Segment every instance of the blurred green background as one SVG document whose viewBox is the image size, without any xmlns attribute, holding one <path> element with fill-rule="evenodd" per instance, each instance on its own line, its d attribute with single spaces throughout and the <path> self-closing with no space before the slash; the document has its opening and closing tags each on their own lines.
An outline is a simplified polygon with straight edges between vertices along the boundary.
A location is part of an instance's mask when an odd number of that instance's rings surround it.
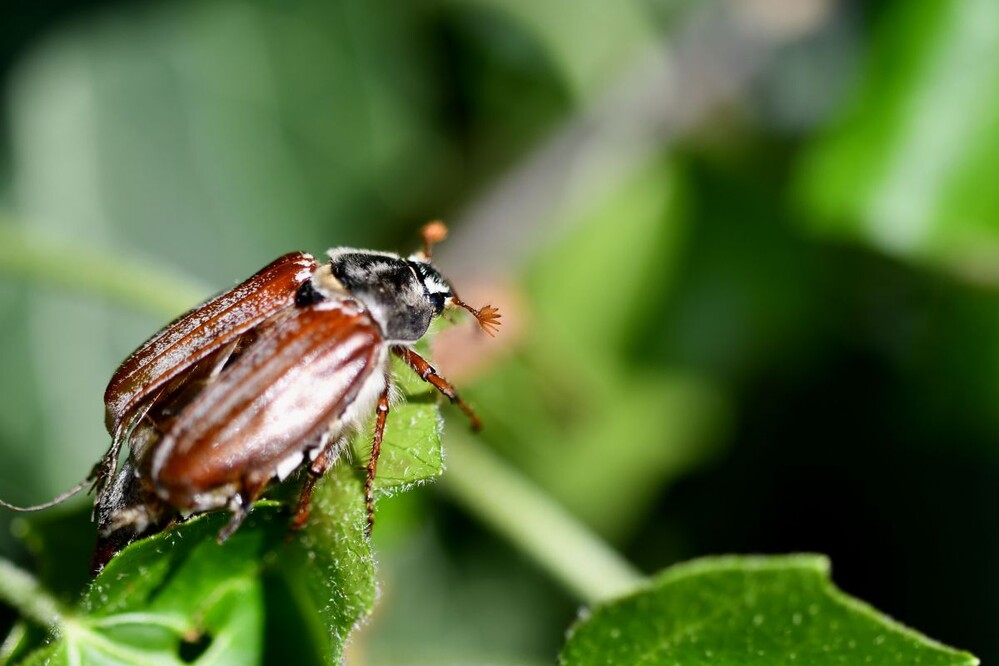
<svg viewBox="0 0 999 666">
<path fill-rule="evenodd" d="M 75 249 L 161 273 L 200 294 L 226 288 L 285 251 L 344 245 L 410 251 L 423 221 L 443 216 L 453 228 L 437 262 L 469 300 L 500 305 L 506 325 L 495 342 L 455 335 L 438 341 L 440 361 L 484 416 L 484 441 L 645 571 L 708 553 L 815 551 L 830 554 L 840 587 L 941 641 L 999 660 L 999 539 L 991 518 L 999 499 L 999 6 L 994 0 L 857 2 L 825 0 L 618 0 L 235 1 L 12 1 L 0 7 L 0 355 L 0 492 L 10 502 L 39 502 L 78 482 L 107 447 L 101 399 L 106 382 L 123 357 L 169 318 L 157 304 L 74 293 L 78 271 L 101 271 L 72 261 Z M 375 538 L 382 582 L 381 604 L 350 650 L 353 664 L 550 664 L 581 602 L 446 492 L 446 481 L 381 503 Z M 11 535 L 11 515 L 0 512 L 0 552 L 30 568 L 31 554 Z M 460 414 L 448 412 L 450 429 L 462 429 Z"/>
</svg>

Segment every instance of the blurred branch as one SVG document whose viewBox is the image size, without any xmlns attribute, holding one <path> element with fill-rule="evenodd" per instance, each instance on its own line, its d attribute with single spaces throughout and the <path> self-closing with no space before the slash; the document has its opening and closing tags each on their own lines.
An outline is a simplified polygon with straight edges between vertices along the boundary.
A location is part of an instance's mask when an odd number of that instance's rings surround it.
<svg viewBox="0 0 999 666">
<path fill-rule="evenodd" d="M 19 611 L 22 616 L 46 628 L 60 622 L 64 618 L 57 601 L 49 595 L 35 578 L 6 560 L 0 559 L 0 599 Z"/>
<path fill-rule="evenodd" d="M 448 460 L 449 472 L 442 477 L 442 488 L 463 508 L 512 542 L 584 602 L 591 603 L 619 596 L 632 590 L 644 579 L 642 574 L 575 518 L 555 503 L 537 487 L 472 437 L 449 435 Z"/>
<path fill-rule="evenodd" d="M 699 4 L 661 46 L 641 55 L 588 109 L 568 121 L 528 157 L 456 217 L 454 238 L 439 251 L 449 275 L 457 280 L 478 276 L 519 274 L 519 268 L 532 258 L 535 251 L 560 237 L 569 225 L 651 160 L 656 159 L 672 141 L 695 128 L 718 109 L 739 99 L 773 59 L 776 48 L 815 29 L 828 15 L 832 4 L 824 0 L 773 0 L 769 3 L 729 1 Z"/>
<path fill-rule="evenodd" d="M 119 254 L 104 253 L 98 250 L 70 245 L 53 236 L 49 237 L 35 231 L 23 230 L 7 223 L 0 216 L 0 272 L 36 283 L 51 285 L 68 291 L 97 296 L 157 315 L 174 316 L 198 303 L 211 293 L 210 289 L 151 262 L 124 258 Z"/>
</svg>

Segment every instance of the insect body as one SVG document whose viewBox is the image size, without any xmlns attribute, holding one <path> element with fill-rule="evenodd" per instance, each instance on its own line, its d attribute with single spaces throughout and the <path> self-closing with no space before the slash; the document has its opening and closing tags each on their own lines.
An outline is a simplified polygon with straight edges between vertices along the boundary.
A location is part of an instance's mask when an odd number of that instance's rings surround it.
<svg viewBox="0 0 999 666">
<path fill-rule="evenodd" d="M 480 422 L 447 381 L 411 348 L 446 308 L 463 307 L 492 335 L 499 323 L 499 311 L 489 306 L 477 310 L 460 301 L 450 284 L 430 262 L 431 246 L 447 232 L 441 223 L 433 223 L 424 228 L 424 251 L 405 257 L 389 253 L 339 248 L 329 251 L 329 261 L 320 265 L 309 255 L 297 252 L 280 258 L 249 279 L 175 320 L 132 354 L 114 374 L 105 393 L 106 423 L 112 438 L 111 448 L 92 473 L 98 492 L 95 504 L 99 535 L 93 563 L 97 570 L 130 541 L 159 529 L 178 517 L 226 507 L 233 516 L 219 536 L 221 542 L 237 529 L 253 503 L 274 478 L 283 479 L 306 464 L 308 470 L 293 525 L 305 524 L 313 485 L 336 461 L 356 427 L 375 411 L 376 423 L 365 488 L 369 530 L 373 522 L 373 485 L 389 404 L 388 354 L 395 354 L 466 412 L 477 430 Z M 118 468 L 119 450 L 127 443 L 129 456 Z"/>
</svg>

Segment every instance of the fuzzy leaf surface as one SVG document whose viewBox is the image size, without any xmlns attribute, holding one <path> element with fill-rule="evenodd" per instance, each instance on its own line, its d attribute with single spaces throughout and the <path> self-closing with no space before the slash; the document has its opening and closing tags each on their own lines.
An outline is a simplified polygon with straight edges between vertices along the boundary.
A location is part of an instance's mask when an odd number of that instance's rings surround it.
<svg viewBox="0 0 999 666">
<path fill-rule="evenodd" d="M 572 628 L 560 658 L 563 666 L 584 666 L 614 664 L 744 666 L 790 664 L 817 666 L 848 664 L 920 664 L 924 666 L 971 666 L 979 663 L 973 655 L 948 648 L 905 627 L 837 589 L 829 579 L 829 560 L 816 554 L 773 557 L 730 557 L 708 558 L 671 567 L 652 579 L 646 588 L 618 600 L 597 607 Z"/>
<path fill-rule="evenodd" d="M 297 663 L 339 663 L 353 628 L 372 611 L 376 594 L 374 559 L 365 531 L 366 515 L 363 497 L 364 466 L 370 449 L 371 425 L 354 438 L 352 459 L 342 459 L 316 487 L 309 524 L 289 538 L 290 509 L 273 500 L 257 504 L 247 522 L 221 547 L 214 538 L 229 518 L 221 512 L 197 517 L 155 536 L 136 542 L 117 555 L 93 582 L 78 605 L 54 631 L 55 639 L 26 657 L 21 663 L 74 664 L 251 664 L 269 662 L 271 654 L 288 656 L 289 645 L 275 645 L 268 637 L 288 634 L 274 627 L 292 624 L 301 640 L 294 648 Z M 436 477 L 443 471 L 440 418 L 436 396 L 406 378 L 413 373 L 401 366 L 397 369 L 404 393 L 413 390 L 413 398 L 394 405 L 389 415 L 376 488 L 385 496 Z"/>
</svg>

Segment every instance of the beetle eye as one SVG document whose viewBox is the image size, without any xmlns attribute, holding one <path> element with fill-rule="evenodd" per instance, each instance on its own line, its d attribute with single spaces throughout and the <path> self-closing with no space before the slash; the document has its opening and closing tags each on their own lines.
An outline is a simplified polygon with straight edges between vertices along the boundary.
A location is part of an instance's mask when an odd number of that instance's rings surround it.
<svg viewBox="0 0 999 666">
<path fill-rule="evenodd" d="M 435 310 L 435 314 L 439 314 L 442 312 L 446 298 L 445 294 L 441 293 L 433 293 L 429 294 L 429 298 Z"/>
</svg>

